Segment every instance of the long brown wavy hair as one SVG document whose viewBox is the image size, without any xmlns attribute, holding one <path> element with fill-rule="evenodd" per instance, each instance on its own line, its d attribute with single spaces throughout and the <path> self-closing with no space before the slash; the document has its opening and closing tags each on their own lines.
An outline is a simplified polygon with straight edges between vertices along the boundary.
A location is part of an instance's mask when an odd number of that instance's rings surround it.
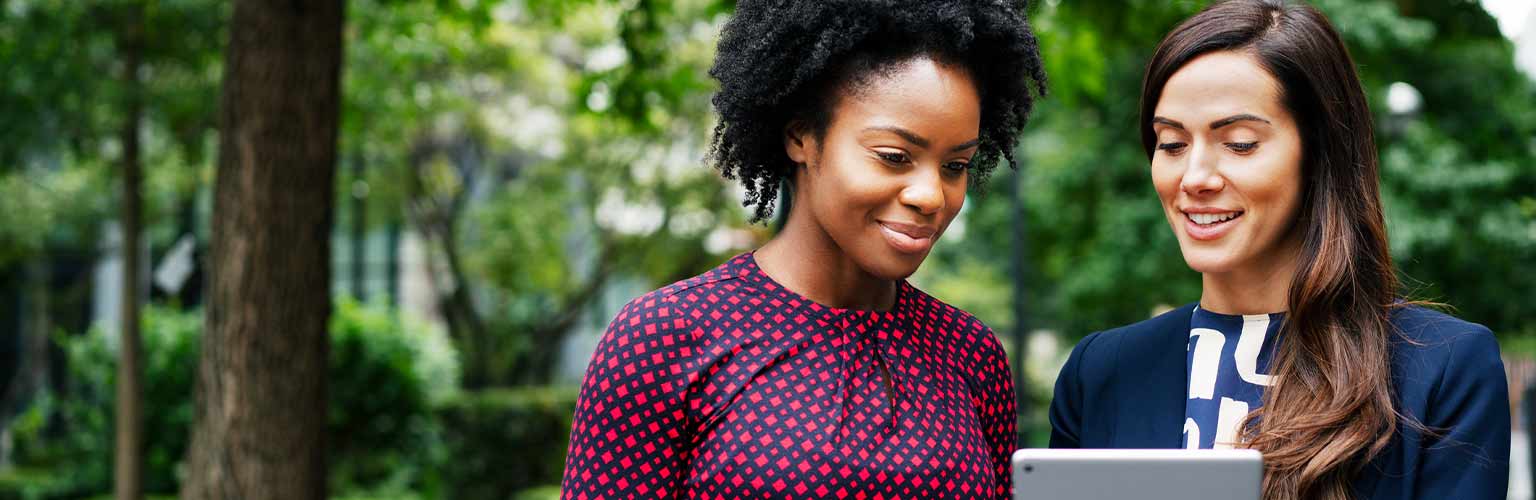
<svg viewBox="0 0 1536 500">
<path fill-rule="evenodd" d="M 1395 333 L 1388 316 L 1398 302 L 1398 283 L 1391 261 L 1379 193 L 1378 164 L 1371 114 L 1351 57 L 1330 21 L 1309 5 L 1287 5 L 1278 0 L 1236 0 L 1215 4 L 1180 24 L 1161 42 L 1146 71 L 1141 98 L 1141 138 L 1149 159 L 1154 153 L 1153 113 L 1167 80 L 1190 60 L 1211 52 L 1235 51 L 1250 54 L 1279 83 L 1283 105 L 1294 115 L 1302 140 L 1302 201 L 1293 229 L 1302 242 L 1297 269 L 1289 284 L 1287 317 L 1283 325 L 1262 407 L 1249 415 L 1242 425 L 1242 444 L 1265 454 L 1264 500 L 1320 499 L 1345 500 L 1351 497 L 1351 483 L 1364 465 L 1387 445 L 1400 422 L 1392 397 L 1389 342 Z"/>
</svg>

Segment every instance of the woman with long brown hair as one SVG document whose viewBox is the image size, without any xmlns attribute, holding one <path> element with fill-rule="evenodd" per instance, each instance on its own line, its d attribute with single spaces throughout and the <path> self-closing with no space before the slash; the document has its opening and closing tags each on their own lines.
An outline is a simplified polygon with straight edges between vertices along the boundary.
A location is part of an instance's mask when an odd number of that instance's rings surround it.
<svg viewBox="0 0 1536 500">
<path fill-rule="evenodd" d="M 1148 67 L 1143 85 L 1140 129 L 1154 187 L 1187 264 L 1203 276 L 1200 300 L 1144 322 L 1090 335 L 1076 346 L 1059 377 L 1050 413 L 1053 447 L 1116 448 L 1253 448 L 1265 454 L 1264 499 L 1503 499 L 1507 485 L 1510 421 L 1506 382 L 1494 336 L 1485 328 L 1404 300 L 1389 254 L 1380 198 L 1377 153 L 1367 101 L 1347 50 L 1328 20 L 1314 8 L 1271 0 L 1239 0 L 1216 4 L 1182 23 L 1162 41 Z"/>
</svg>

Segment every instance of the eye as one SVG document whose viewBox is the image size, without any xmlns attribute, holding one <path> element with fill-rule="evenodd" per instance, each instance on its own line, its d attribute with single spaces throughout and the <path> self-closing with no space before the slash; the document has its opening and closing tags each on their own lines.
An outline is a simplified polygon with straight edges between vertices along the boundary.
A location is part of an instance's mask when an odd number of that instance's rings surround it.
<svg viewBox="0 0 1536 500">
<path fill-rule="evenodd" d="M 969 163 L 964 161 L 953 161 L 942 165 L 945 171 L 944 173 L 951 176 L 957 176 L 966 172 L 969 167 Z"/>
<path fill-rule="evenodd" d="M 910 160 L 909 156 L 904 152 L 897 152 L 877 151 L 876 153 L 880 158 L 883 161 L 894 164 L 903 165 L 909 162 Z"/>
<path fill-rule="evenodd" d="M 1258 144 L 1257 142 L 1231 142 L 1223 144 L 1235 153 L 1244 154 L 1249 153 L 1255 150 Z"/>
<path fill-rule="evenodd" d="M 1161 143 L 1157 145 L 1157 149 L 1172 155 L 1176 155 L 1182 152 L 1187 147 L 1187 143 L 1177 142 L 1175 143 Z"/>
</svg>

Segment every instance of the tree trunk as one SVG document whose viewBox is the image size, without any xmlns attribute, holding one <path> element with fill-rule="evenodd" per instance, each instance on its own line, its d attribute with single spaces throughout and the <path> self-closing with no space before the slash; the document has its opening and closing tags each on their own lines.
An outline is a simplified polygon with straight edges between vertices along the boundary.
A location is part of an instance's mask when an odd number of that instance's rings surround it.
<svg viewBox="0 0 1536 500">
<path fill-rule="evenodd" d="M 441 251 L 442 264 L 448 268 L 445 276 L 433 275 L 434 288 L 440 294 L 437 305 L 455 345 L 463 355 L 461 366 L 461 385 L 468 390 L 481 389 L 494 383 L 489 364 L 489 331 L 476 306 L 459 251 L 458 224 L 476 184 L 479 151 L 473 145 L 473 138 L 458 137 L 449 142 L 439 142 L 428 138 L 418 142 L 411 155 L 411 163 L 409 214 L 412 222 L 428 242 Z M 454 166 L 461 179 L 461 188 L 449 193 L 433 192 L 426 188 L 427 167 L 432 156 L 446 151 L 452 157 Z M 431 253 L 429 258 L 435 265 L 437 253 Z"/>
<path fill-rule="evenodd" d="M 349 242 L 351 249 L 351 285 L 353 298 L 360 301 L 367 301 L 365 284 L 366 274 L 366 218 L 367 212 L 366 195 L 365 166 L 365 159 L 361 146 L 356 146 L 352 155 L 352 185 L 345 191 L 350 194 L 351 208 L 351 237 Z"/>
<path fill-rule="evenodd" d="M 444 258 L 452 281 L 450 293 L 442 299 L 442 310 L 450 329 L 467 349 L 460 349 L 465 355 L 462 371 L 462 384 L 464 388 L 473 390 L 485 388 L 493 383 L 489 360 L 488 331 L 476 307 L 458 249 L 456 223 L 459 211 L 455 211 L 446 220 L 445 227 L 438 231 Z"/>
<path fill-rule="evenodd" d="M 392 222 L 388 225 L 386 251 L 387 256 L 385 260 L 387 285 L 389 304 L 393 309 L 401 307 L 399 284 L 400 265 L 399 258 L 401 239 L 401 224 Z"/>
<path fill-rule="evenodd" d="M 38 393 L 49 385 L 49 335 L 54 327 L 49 312 L 51 298 L 49 288 L 51 262 L 45 257 L 35 257 L 22 267 L 18 285 L 13 293 L 4 272 L 0 272 L 0 312 L 0 318 L 14 319 L 14 337 L 7 335 L 0 338 L 0 429 L 4 429 L 0 441 L 0 471 L 12 466 L 12 446 L 10 422 L 33 403 Z M 4 322 L 0 321 L 0 327 L 12 327 Z"/>
<path fill-rule="evenodd" d="M 140 248 L 142 200 L 142 170 L 140 148 L 140 127 L 142 119 L 141 85 L 139 74 L 143 56 L 144 36 L 142 5 L 130 4 L 126 15 L 119 47 L 124 63 L 122 79 L 125 91 L 124 120 L 120 133 L 122 146 L 122 185 L 120 213 L 123 237 L 120 249 L 123 261 L 119 346 L 120 354 L 116 384 L 114 495 L 117 500 L 136 500 L 142 497 L 143 461 L 142 444 L 142 383 L 139 288 L 141 272 Z"/>
<path fill-rule="evenodd" d="M 234 4 L 224 73 L 218 170 L 212 226 L 209 301 L 197 383 L 197 405 L 183 499 L 323 499 L 326 495 L 327 323 L 331 310 L 331 233 L 334 222 L 336 162 L 344 7 L 341 0 L 298 2 L 278 0 L 237 0 Z"/>
<path fill-rule="evenodd" d="M 603 292 L 614 270 L 613 243 L 604 241 L 599 250 L 595 268 L 583 284 L 561 301 L 561 307 L 528 329 L 529 343 L 528 348 L 514 358 L 511 385 L 546 385 L 552 383 L 559 358 L 559 350 L 586 309 Z"/>
<path fill-rule="evenodd" d="M 1028 356 L 1028 317 L 1026 289 L 1029 283 L 1026 277 L 1027 260 L 1025 255 L 1028 248 L 1025 211 L 1022 188 L 1023 176 L 1021 165 L 1005 179 L 1012 212 L 1017 215 L 1011 218 L 1011 246 L 1009 269 L 1013 284 L 1011 302 L 1013 317 L 1013 331 L 1014 351 L 1011 370 L 1015 387 L 1016 409 L 1016 445 L 1022 447 L 1032 446 L 1030 433 L 1036 424 L 1030 414 L 1029 382 L 1025 363 Z"/>
</svg>

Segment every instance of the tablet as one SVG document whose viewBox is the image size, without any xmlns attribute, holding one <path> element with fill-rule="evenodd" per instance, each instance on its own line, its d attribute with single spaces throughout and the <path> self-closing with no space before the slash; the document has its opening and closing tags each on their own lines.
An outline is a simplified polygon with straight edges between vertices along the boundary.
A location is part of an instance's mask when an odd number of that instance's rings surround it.
<svg viewBox="0 0 1536 500">
<path fill-rule="evenodd" d="M 1069 449 L 1020 449 L 1012 457 L 1014 500 L 1259 500 L 1263 467 L 1261 455 L 1257 450 L 1239 449 L 1211 450 Z"/>
</svg>

